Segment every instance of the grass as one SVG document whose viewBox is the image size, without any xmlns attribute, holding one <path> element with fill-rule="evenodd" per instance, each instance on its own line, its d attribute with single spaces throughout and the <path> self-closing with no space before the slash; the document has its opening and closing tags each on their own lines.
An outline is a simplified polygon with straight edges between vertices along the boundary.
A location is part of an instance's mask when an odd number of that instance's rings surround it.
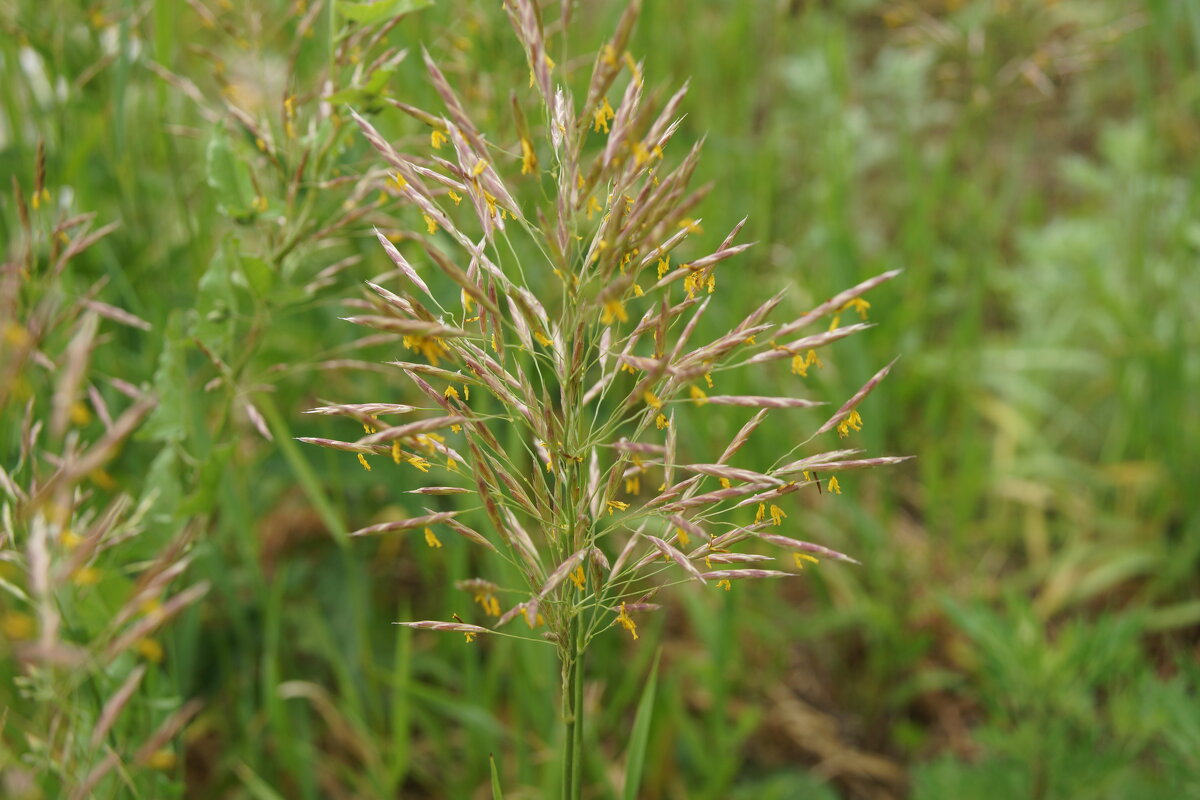
<svg viewBox="0 0 1200 800">
<path fill-rule="evenodd" d="M 871 296 L 874 331 L 842 343 L 808 383 L 780 370 L 778 391 L 840 401 L 897 352 L 903 355 L 886 384 L 862 405 L 866 449 L 919 455 L 894 471 L 848 478 L 842 498 L 788 509 L 797 531 L 863 560 L 862 568 L 815 568 L 791 588 L 739 586 L 727 596 L 683 592 L 655 624 L 664 643 L 641 796 L 1180 796 L 1196 791 L 1198 571 L 1197 475 L 1198 291 L 1187 270 L 1195 254 L 1196 84 L 1200 18 L 1189 4 L 1158 2 L 871 2 L 709 5 L 648 1 L 629 48 L 665 86 L 692 78 L 681 137 L 709 136 L 695 181 L 718 186 L 698 211 L 710 247 L 747 212 L 745 239 L 762 243 L 734 262 L 707 324 L 715 335 L 763 299 L 760 286 L 790 285 L 784 308 L 799 313 L 843 287 L 893 267 L 906 273 Z M 125 576 L 186 528 L 194 532 L 184 585 L 210 584 L 208 594 L 161 630 L 162 662 L 131 655 L 110 669 L 78 674 L 70 711 L 82 727 L 140 662 L 148 675 L 107 745 L 129 754 L 191 697 L 203 702 L 197 717 L 165 748 L 178 756 L 111 775 L 99 796 L 465 797 L 490 785 L 493 752 L 506 797 L 540 797 L 554 785 L 554 659 L 502 640 L 471 648 L 394 628 L 392 620 L 437 618 L 471 603 L 452 583 L 479 571 L 466 546 L 448 539 L 440 552 L 398 541 L 347 542 L 345 531 L 419 510 L 344 455 L 290 446 L 293 436 L 340 437 L 334 424 L 298 414 L 323 399 L 410 398 L 395 376 L 370 369 L 317 369 L 356 338 L 337 304 L 389 266 L 360 220 L 317 240 L 312 234 L 342 219 L 353 184 L 337 183 L 374 165 L 369 147 L 353 129 L 321 130 L 316 88 L 328 69 L 337 89 L 368 86 L 350 54 L 330 60 L 332 20 L 319 11 L 306 38 L 281 2 L 210 8 L 211 29 L 195 6 L 16 2 L 1 11 L 0 164 L 30 196 L 43 139 L 51 206 L 33 215 L 45 231 L 65 204 L 121 225 L 52 279 L 39 249 L 36 287 L 2 300 L 5 324 L 46 292 L 77 299 L 103 278 L 98 297 L 152 323 L 149 333 L 103 321 L 88 378 L 114 410 L 125 402 L 106 375 L 154 390 L 159 406 L 105 467 L 116 486 L 87 485 L 97 507 L 119 492 L 154 501 L 138 538 L 101 556 L 98 567 Z M 497 7 L 429 7 L 399 21 L 386 41 L 412 51 L 386 79 L 390 95 L 423 108 L 437 105 L 415 53 L 428 46 L 490 130 L 511 130 L 504 98 L 528 80 L 522 57 Z M 588 685 L 594 796 L 613 795 L 653 650 L 613 639 L 594 653 L 596 681 Z M 3 781 L 41 774 L 35 740 L 41 721 L 10 631 L 0 643 Z M 225 114 L 222 85 L 261 90 L 278 166 Z M 284 93 L 297 95 L 295 123 L 330 148 L 311 174 L 326 187 L 288 193 L 304 146 L 285 137 Z M 578 10 L 572 50 L 597 46 L 620 9 L 592 4 Z M 16 476 L 24 404 L 6 404 L 0 422 L 1 465 Z M 424 126 L 386 109 L 371 120 L 405 147 L 428 144 Z M 4 195 L 0 224 L 9 262 L 26 242 L 12 194 Z M 151 60 L 196 84 L 220 125 L 148 65 Z M 419 214 L 394 202 L 373 212 L 397 230 L 422 228 Z M 7 585 L 22 586 L 23 540 L 4 539 Z M 48 413 L 56 372 L 30 369 L 30 380 Z M 726 442 L 742 420 L 732 418 L 690 435 Z M 306 292 L 321 269 L 352 255 L 363 259 Z M 777 417 L 783 429 L 811 430 L 812 417 L 790 410 Z M 25 608 L 5 587 L 0 615 Z M 68 630 L 76 643 L 91 642 L 82 618 Z M 94 417 L 80 435 L 103 434 Z"/>
</svg>

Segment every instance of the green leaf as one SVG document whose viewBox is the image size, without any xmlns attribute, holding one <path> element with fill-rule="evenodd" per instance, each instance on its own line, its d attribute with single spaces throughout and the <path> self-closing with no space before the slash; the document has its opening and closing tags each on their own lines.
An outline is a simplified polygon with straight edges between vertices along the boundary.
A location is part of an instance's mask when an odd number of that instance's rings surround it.
<svg viewBox="0 0 1200 800">
<path fill-rule="evenodd" d="M 152 502 L 150 518 L 170 519 L 182 496 L 183 489 L 179 476 L 179 459 L 175 448 L 171 446 L 164 446 L 149 465 L 141 497 L 144 502 Z"/>
<path fill-rule="evenodd" d="M 274 288 L 278 277 L 276 272 L 266 260 L 257 257 L 242 255 L 240 259 L 241 270 L 249 287 L 258 298 L 266 298 Z"/>
<path fill-rule="evenodd" d="M 214 445 L 201 462 L 194 475 L 195 489 L 180 505 L 178 513 L 180 517 L 186 517 L 210 513 L 215 506 L 220 483 L 229 468 L 237 443 L 237 441 Z"/>
<path fill-rule="evenodd" d="M 248 166 L 238 157 L 224 131 L 216 130 L 210 138 L 206 150 L 206 177 L 208 185 L 214 190 L 220 212 L 239 221 L 251 219 L 255 216 L 256 193 Z"/>
<path fill-rule="evenodd" d="M 234 765 L 233 769 L 245 786 L 251 797 L 257 800 L 284 800 L 284 796 L 277 792 L 245 762 L 239 762 Z"/>
<path fill-rule="evenodd" d="M 350 21 L 366 24 L 377 23 L 420 10 L 433 4 L 433 0 L 380 0 L 376 2 L 367 2 L 357 3 L 340 0 L 335 5 L 337 11 Z"/>
<path fill-rule="evenodd" d="M 1200 625 L 1200 600 L 1177 603 L 1152 610 L 1145 614 L 1146 627 L 1150 630 L 1157 631 L 1170 631 Z"/>
<path fill-rule="evenodd" d="M 642 775 L 654 708 L 659 663 L 661 655 L 660 649 L 655 656 L 649 679 L 646 684 L 639 702 L 628 750 L 626 776 L 623 794 L 624 800 L 636 800 Z"/>
<path fill-rule="evenodd" d="M 493 755 L 489 754 L 489 758 L 491 771 L 491 781 L 493 800 L 503 800 L 503 795 L 500 783 L 498 769 Z"/>
<path fill-rule="evenodd" d="M 139 437 L 158 442 L 182 442 L 186 437 L 186 422 L 188 414 L 188 380 L 185 347 L 187 341 L 183 313 L 177 310 L 171 313 L 167 323 L 163 350 L 159 357 L 153 381 L 154 391 L 159 403 L 139 431 Z"/>
<path fill-rule="evenodd" d="M 395 71 L 395 67 L 383 67 L 373 71 L 365 83 L 359 86 L 342 89 L 327 96 L 326 101 L 334 105 L 349 105 L 369 113 L 376 113 L 384 108 L 380 100 L 384 93 L 388 82 Z"/>
<path fill-rule="evenodd" d="M 225 356 L 232 345 L 237 304 L 232 279 L 231 268 L 238 263 L 235 240 L 226 240 L 214 255 L 198 284 L 193 333 L 203 344 L 221 356 Z"/>
</svg>

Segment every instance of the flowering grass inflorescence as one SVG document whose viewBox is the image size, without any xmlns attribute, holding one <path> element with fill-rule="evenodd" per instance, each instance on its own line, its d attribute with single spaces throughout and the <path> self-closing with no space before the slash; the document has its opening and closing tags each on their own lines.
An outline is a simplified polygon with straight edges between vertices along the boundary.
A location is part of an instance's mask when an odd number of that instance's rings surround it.
<svg viewBox="0 0 1200 800">
<path fill-rule="evenodd" d="M 767 322 L 784 295 L 771 296 L 727 332 L 707 342 L 695 341 L 699 322 L 720 291 L 719 267 L 751 246 L 735 241 L 745 219 L 707 256 L 683 258 L 701 223 L 689 216 L 707 191 L 688 188 L 702 142 L 675 160 L 669 156 L 686 87 L 673 94 L 657 113 L 646 100 L 643 68 L 626 49 L 637 5 L 625 12 L 612 39 L 597 54 L 581 105 L 559 76 L 547 50 L 539 8 L 528 0 L 509 0 L 507 12 L 528 59 L 538 114 L 527 114 L 514 92 L 516 142 L 489 143 L 428 53 L 424 62 L 446 109 L 439 115 L 392 103 L 431 127 L 429 153 L 401 153 L 362 116 L 353 117 L 391 169 L 385 188 L 419 209 L 429 236 L 414 237 L 439 284 L 455 286 L 452 298 L 434 289 L 386 234 L 375 234 L 403 280 L 402 289 L 371 283 L 372 296 L 349 321 L 393 335 L 413 355 L 396 363 L 429 401 L 425 408 L 387 403 L 328 405 L 312 411 L 353 417 L 367 429 L 357 441 L 304 440 L 354 453 L 366 469 L 377 456 L 439 477 L 416 494 L 465 496 L 461 507 L 365 527 L 357 535 L 421 530 L 429 547 L 440 547 L 438 527 L 456 533 L 508 561 L 523 577 L 523 586 L 502 587 L 480 578 L 463 584 L 491 626 L 455 621 L 406 622 L 411 627 L 462 633 L 469 642 L 484 634 L 516 635 L 509 626 L 520 616 L 534 639 L 554 643 L 562 659 L 568 743 L 565 786 L 582 781 L 569 744 L 579 735 L 581 660 L 592 638 L 617 625 L 638 639 L 637 616 L 658 607 L 651 601 L 666 579 L 730 589 L 733 581 L 784 577 L 822 559 L 853 561 L 849 556 L 787 535 L 782 497 L 799 491 L 822 491 L 822 474 L 894 463 L 901 458 L 857 458 L 858 449 L 835 449 L 797 458 L 799 447 L 836 428 L 842 438 L 863 427 L 858 405 L 891 369 L 885 366 L 813 433 L 763 472 L 732 465 L 738 452 L 774 409 L 807 409 L 821 404 L 798 397 L 718 394 L 721 373 L 787 360 L 799 376 L 820 365 L 819 348 L 867 329 L 865 293 L 898 273 L 879 274 L 783 324 Z M 691 463 L 680 443 L 676 412 L 681 406 L 754 408 L 754 414 L 722 451 L 707 463 Z M 773 557 L 737 548 L 758 543 L 787 551 L 790 570 L 767 568 Z M 433 414 L 399 425 L 387 419 L 423 410 Z M 855 309 L 863 320 L 842 327 L 838 314 Z M 482 531 L 461 521 L 479 512 L 488 520 Z M 837 475 L 830 475 L 823 490 L 840 494 Z M 833 323 L 822 332 L 803 332 L 827 317 Z"/>
</svg>

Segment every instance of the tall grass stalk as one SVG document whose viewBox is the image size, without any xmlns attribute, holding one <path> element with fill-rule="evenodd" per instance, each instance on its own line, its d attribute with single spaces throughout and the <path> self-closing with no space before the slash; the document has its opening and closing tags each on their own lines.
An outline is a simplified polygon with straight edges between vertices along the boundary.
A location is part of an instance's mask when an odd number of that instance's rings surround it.
<svg viewBox="0 0 1200 800">
<path fill-rule="evenodd" d="M 631 5 L 595 58 L 585 84 L 549 56 L 548 27 L 537 4 L 513 0 L 505 7 L 530 69 L 530 85 L 511 92 L 514 140 L 490 142 L 428 52 L 424 61 L 445 110 L 431 113 L 394 100 L 393 106 L 430 126 L 430 151 L 403 153 L 359 113 L 352 116 L 389 167 L 378 188 L 401 198 L 421 215 L 426 235 L 376 236 L 396 270 L 374 282 L 348 321 L 380 331 L 414 354 L 395 363 L 428 402 L 422 407 L 385 402 L 320 406 L 313 413 L 348 416 L 366 429 L 356 440 L 309 438 L 302 440 L 353 454 L 368 471 L 385 458 L 432 482 L 410 491 L 436 502 L 423 515 L 373 524 L 352 535 L 416 532 L 435 550 L 445 532 L 460 535 L 509 565 L 521 582 L 505 587 L 483 578 L 463 582 L 490 626 L 463 620 L 403 622 L 409 627 L 461 633 L 468 643 L 482 636 L 510 636 L 555 646 L 562 674 L 562 795 L 575 800 L 583 793 L 586 655 L 593 639 L 616 625 L 638 639 L 638 618 L 659 608 L 652 600 L 663 586 L 686 582 L 728 592 L 735 581 L 789 577 L 822 559 L 855 562 L 843 553 L 786 535 L 787 504 L 800 492 L 841 494 L 841 472 L 902 461 L 895 457 L 862 458 L 855 447 L 822 448 L 822 437 L 850 438 L 864 424 L 856 407 L 889 372 L 886 365 L 807 436 L 767 465 L 734 466 L 738 453 L 769 417 L 822 405 L 802 397 L 718 394 L 721 377 L 730 370 L 775 368 L 804 378 L 823 365 L 818 349 L 868 329 L 866 292 L 898 274 L 889 271 L 840 293 L 788 322 L 768 322 L 784 295 L 766 296 L 726 333 L 706 343 L 691 340 L 699 322 L 728 279 L 718 268 L 751 246 L 736 241 L 743 219 L 710 254 L 693 254 L 701 223 L 691 215 L 709 189 L 688 186 L 702 145 L 677 153 L 672 145 L 687 87 L 654 108 L 641 64 L 626 50 L 639 7 Z M 685 430 L 726 405 L 754 413 L 721 452 L 697 460 Z M 761 550 L 789 553 L 783 565 Z M 425 411 L 414 423 L 388 420 Z M 527 633 L 513 632 L 519 616 Z"/>
</svg>

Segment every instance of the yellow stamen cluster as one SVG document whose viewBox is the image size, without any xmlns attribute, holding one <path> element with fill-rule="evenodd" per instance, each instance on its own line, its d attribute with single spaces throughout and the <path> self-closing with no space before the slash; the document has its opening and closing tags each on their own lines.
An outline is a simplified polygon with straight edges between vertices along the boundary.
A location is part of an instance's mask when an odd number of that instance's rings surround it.
<svg viewBox="0 0 1200 800">
<path fill-rule="evenodd" d="M 829 492 L 840 495 L 842 493 L 840 485 L 836 476 L 832 476 L 829 480 L 828 487 Z"/>
<path fill-rule="evenodd" d="M 102 574 L 98 568 L 90 566 L 85 566 L 76 570 L 72 575 L 72 581 L 76 586 L 83 587 L 95 585 L 100 581 Z"/>
<path fill-rule="evenodd" d="M 862 298 L 854 298 L 838 308 L 831 320 L 829 328 L 830 331 L 837 329 L 840 324 L 840 312 L 852 307 L 856 310 L 862 320 L 867 320 L 867 311 L 870 307 L 870 303 Z"/>
<path fill-rule="evenodd" d="M 809 367 L 814 365 L 820 368 L 824 366 L 820 360 L 815 351 L 810 349 L 805 356 L 794 355 L 791 362 L 791 372 L 802 377 L 807 377 L 807 371 Z"/>
<path fill-rule="evenodd" d="M 698 405 L 703 405 L 709 401 L 705 392 L 696 386 L 689 386 L 689 393 L 694 402 Z"/>
<path fill-rule="evenodd" d="M 662 401 L 651 391 L 648 390 L 643 392 L 643 400 L 652 408 L 656 410 L 661 409 L 663 405 Z"/>
<path fill-rule="evenodd" d="M 555 67 L 555 63 L 548 54 L 544 54 L 544 62 L 549 70 L 551 70 Z M 531 67 L 530 72 L 529 88 L 532 88 L 535 84 L 535 72 Z"/>
<path fill-rule="evenodd" d="M 727 592 L 731 590 L 731 583 L 728 579 L 724 579 L 719 581 L 716 585 L 718 588 L 722 588 Z"/>
<path fill-rule="evenodd" d="M 608 248 L 608 244 L 606 240 L 601 239 L 596 244 L 591 258 L 591 262 L 594 263 L 599 260 L 601 253 Z"/>
<path fill-rule="evenodd" d="M 797 552 L 793 554 L 794 556 L 794 563 L 798 569 L 803 570 L 806 562 L 814 564 L 819 564 L 819 559 L 813 556 Z"/>
<path fill-rule="evenodd" d="M 676 533 L 680 546 L 685 547 L 689 546 L 690 542 L 690 537 L 686 530 L 681 527 L 676 527 Z"/>
<path fill-rule="evenodd" d="M 684 278 L 684 287 L 687 292 L 689 297 L 694 297 L 697 292 L 706 287 L 708 294 L 712 294 L 715 290 L 716 283 L 715 279 L 715 275 L 712 271 L 707 272 L 701 270 L 693 272 Z"/>
<path fill-rule="evenodd" d="M 537 158 L 530 141 L 523 137 L 520 142 L 522 153 L 522 163 L 521 174 L 531 174 L 536 171 L 538 164 Z"/>
<path fill-rule="evenodd" d="M 431 145 L 435 150 L 439 149 L 449 141 L 447 135 L 442 131 L 438 129 L 434 129 L 431 134 Z"/>
<path fill-rule="evenodd" d="M 725 548 L 715 547 L 710 547 L 711 549 L 709 555 L 706 555 L 705 560 L 706 567 L 711 570 L 713 566 L 711 559 L 712 554 L 721 553 L 726 553 L 731 552 Z"/>
<path fill-rule="evenodd" d="M 629 504 L 615 500 L 608 500 L 607 502 L 608 512 L 610 516 L 612 515 L 614 510 L 624 511 L 629 508 Z"/>
<path fill-rule="evenodd" d="M 37 626 L 34 618 L 27 614 L 13 611 L 5 614 L 0 620 L 0 631 L 11 640 L 17 641 L 31 639 L 36 633 Z"/>
<path fill-rule="evenodd" d="M 857 409 L 854 409 L 838 424 L 837 429 L 839 437 L 844 438 L 848 436 L 850 430 L 861 431 L 863 423 L 862 419 Z"/>
<path fill-rule="evenodd" d="M 616 298 L 605 301 L 601 315 L 601 324 L 611 324 L 615 321 L 628 322 L 628 315 L 622 302 Z"/>
<path fill-rule="evenodd" d="M 488 616 L 498 617 L 502 614 L 498 599 L 493 594 L 485 592 L 475 594 L 474 601 L 479 603 L 484 612 Z"/>
<path fill-rule="evenodd" d="M 625 493 L 632 495 L 637 495 L 640 491 L 640 478 L 637 474 L 625 479 Z"/>
<path fill-rule="evenodd" d="M 436 433 L 419 434 L 415 438 L 416 443 L 424 449 L 432 456 L 437 452 L 437 444 L 446 442 L 444 437 Z"/>
<path fill-rule="evenodd" d="M 609 133 L 609 121 L 615 117 L 615 113 L 606 96 L 594 112 L 594 124 L 593 131 L 598 132 Z"/>
<path fill-rule="evenodd" d="M 773 524 L 777 526 L 781 524 L 783 519 L 788 515 L 777 505 L 771 504 L 769 511 Z"/>
<path fill-rule="evenodd" d="M 657 429 L 662 430 L 668 428 L 670 425 L 670 421 L 665 415 L 660 413 L 656 416 L 655 423 Z"/>
<path fill-rule="evenodd" d="M 670 269 L 670 258 L 668 257 L 659 259 L 657 263 L 657 277 L 661 280 L 667 273 Z"/>
<path fill-rule="evenodd" d="M 141 638 L 135 643 L 134 648 L 135 652 L 149 662 L 157 664 L 162 662 L 164 655 L 164 649 L 161 643 L 152 638 Z"/>
<path fill-rule="evenodd" d="M 285 121 L 285 135 L 289 138 L 295 138 L 296 134 L 294 120 L 296 112 L 295 108 L 296 96 L 290 95 L 284 99 Z"/>
<path fill-rule="evenodd" d="M 620 612 L 616 621 L 625 629 L 629 632 L 634 640 L 639 639 L 636 624 L 626 613 L 626 604 L 622 603 L 620 607 Z"/>
<path fill-rule="evenodd" d="M 427 527 L 424 530 L 424 536 L 427 546 L 434 549 L 443 547 L 441 542 L 433 532 L 431 528 Z"/>
<path fill-rule="evenodd" d="M 633 82 L 640 86 L 643 80 L 640 68 L 628 51 L 623 54 L 624 61 L 631 74 Z"/>
<path fill-rule="evenodd" d="M 447 357 L 447 352 L 441 340 L 435 337 L 427 337 L 416 335 L 406 335 L 402 337 L 403 345 L 410 350 L 419 352 L 434 366 L 438 365 L 439 359 Z"/>
<path fill-rule="evenodd" d="M 453 190 L 448 190 L 448 196 L 457 207 L 461 202 L 463 197 L 457 193 Z"/>
<path fill-rule="evenodd" d="M 571 581 L 579 590 L 584 590 L 586 583 L 586 575 L 582 565 L 576 567 L 576 569 L 570 573 L 569 577 Z"/>
<path fill-rule="evenodd" d="M 426 225 L 427 233 L 432 235 L 437 232 L 438 226 L 436 220 L 428 214 L 421 214 Z"/>
<path fill-rule="evenodd" d="M 494 217 L 497 213 L 497 208 L 496 197 L 491 193 L 485 190 L 483 191 L 484 197 L 490 214 Z M 499 213 L 502 219 L 506 214 L 502 208 Z"/>
<path fill-rule="evenodd" d="M 367 471 L 371 471 L 371 467 L 366 458 L 364 454 L 360 453 L 357 456 L 359 462 L 363 468 Z"/>
</svg>

